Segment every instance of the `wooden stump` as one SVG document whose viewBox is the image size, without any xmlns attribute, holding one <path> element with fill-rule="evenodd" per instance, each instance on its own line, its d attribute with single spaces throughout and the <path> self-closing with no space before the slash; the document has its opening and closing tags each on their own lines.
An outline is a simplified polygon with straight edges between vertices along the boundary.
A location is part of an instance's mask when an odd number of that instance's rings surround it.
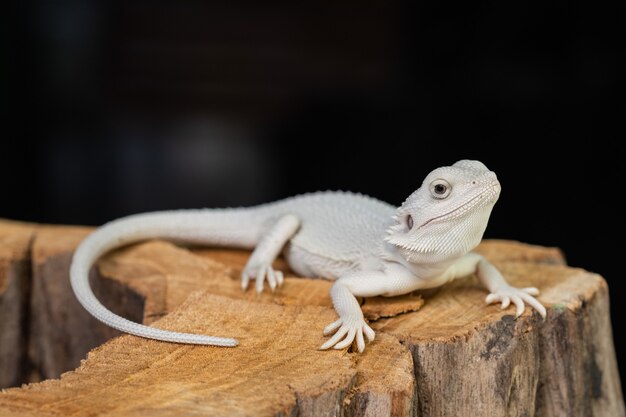
<svg viewBox="0 0 626 417">
<path fill-rule="evenodd" d="M 454 282 L 436 291 L 388 299 L 378 298 L 363 300 L 363 309 L 378 335 L 363 355 L 346 351 L 317 351 L 325 339 L 320 330 L 336 318 L 328 297 L 329 281 L 297 278 L 279 261 L 276 266 L 286 272 L 286 283 L 278 293 L 241 292 L 238 275 L 247 258 L 248 252 L 178 247 L 162 241 L 147 242 L 119 250 L 101 259 L 91 279 L 100 299 L 114 312 L 162 328 L 238 338 L 241 346 L 233 349 L 163 343 L 125 335 L 103 343 L 118 333 L 102 326 L 82 310 L 71 294 L 67 273 L 72 251 L 89 230 L 85 228 L 39 227 L 22 253 L 32 264 L 32 300 L 30 319 L 22 324 L 30 326 L 30 359 L 46 379 L 76 367 L 80 359 L 95 345 L 78 369 L 63 374 L 61 378 L 5 390 L 0 396 L 0 415 L 33 416 L 143 415 L 366 416 L 625 416 L 609 321 L 607 284 L 600 276 L 566 266 L 558 250 L 505 241 L 487 241 L 479 248 L 516 286 L 536 286 L 542 290 L 541 300 L 549 309 L 545 322 L 529 309 L 516 321 L 512 311 L 484 305 L 485 292 L 474 277 Z M 7 314 L 2 308 L 12 296 L 0 288 L 0 323 L 4 323 Z M 0 223 L 0 244 L 8 246 L 2 236 L 12 235 L 5 223 Z M 7 275 L 9 262 L 0 263 L 0 278 Z M 5 323 L 0 338 L 4 342 L 10 332 Z"/>
<path fill-rule="evenodd" d="M 30 368 L 27 356 L 27 349 L 28 309 L 30 290 L 30 257 L 29 250 L 36 226 L 18 222 L 1 221 L 0 226 L 0 388 L 20 384 L 27 381 Z"/>
</svg>

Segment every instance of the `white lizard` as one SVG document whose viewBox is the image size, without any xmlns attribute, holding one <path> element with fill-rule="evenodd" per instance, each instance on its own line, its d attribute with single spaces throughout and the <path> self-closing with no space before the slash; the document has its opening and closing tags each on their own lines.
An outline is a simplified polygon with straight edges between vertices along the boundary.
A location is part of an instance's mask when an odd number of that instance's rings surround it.
<svg viewBox="0 0 626 417">
<path fill-rule="evenodd" d="M 129 216 L 105 224 L 86 238 L 75 252 L 70 270 L 71 284 L 77 298 L 87 311 L 109 326 L 130 334 L 163 341 L 218 346 L 237 346 L 236 339 L 168 331 L 132 322 L 111 312 L 98 301 L 89 285 L 89 270 L 99 257 L 117 247 L 141 240 L 156 238 L 212 245 L 254 249 L 242 273 L 242 289 L 246 290 L 251 279 L 256 281 L 256 290 L 262 293 L 265 280 L 272 291 L 283 284 L 283 272 L 273 269 L 272 264 L 282 250 L 293 272 L 303 276 L 336 280 L 329 292 L 339 319 L 324 329 L 324 336 L 333 335 L 319 349 L 343 349 L 355 341 L 359 353 L 365 349 L 365 339 L 374 340 L 374 332 L 365 320 L 356 297 L 393 296 L 440 286 L 454 279 L 475 273 L 489 292 L 486 303 L 501 302 L 503 308 L 515 303 L 517 316 L 523 314 L 525 302 L 545 317 L 546 309 L 534 297 L 540 292 L 535 288 L 518 289 L 509 285 L 495 267 L 479 254 L 471 252 L 481 241 L 492 209 L 500 194 L 500 185 L 495 174 L 479 161 L 462 160 L 451 166 L 435 169 L 425 179 L 421 187 L 411 194 L 399 208 L 366 196 L 345 192 L 321 192 L 302 195 L 250 208 L 184 210 L 156 212 Z"/>
</svg>

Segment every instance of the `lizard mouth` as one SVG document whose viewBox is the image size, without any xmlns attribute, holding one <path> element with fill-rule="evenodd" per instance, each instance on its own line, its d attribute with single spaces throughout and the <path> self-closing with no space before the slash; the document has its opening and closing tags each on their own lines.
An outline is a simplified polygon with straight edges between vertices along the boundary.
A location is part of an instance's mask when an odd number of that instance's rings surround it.
<svg viewBox="0 0 626 417">
<path fill-rule="evenodd" d="M 458 207 L 438 216 L 431 218 L 420 225 L 417 229 L 420 229 L 431 223 L 441 220 L 446 220 L 452 218 L 461 216 L 464 213 L 468 212 L 483 201 L 487 201 L 497 195 L 501 184 L 497 181 L 495 181 L 488 185 L 486 189 Z"/>
</svg>

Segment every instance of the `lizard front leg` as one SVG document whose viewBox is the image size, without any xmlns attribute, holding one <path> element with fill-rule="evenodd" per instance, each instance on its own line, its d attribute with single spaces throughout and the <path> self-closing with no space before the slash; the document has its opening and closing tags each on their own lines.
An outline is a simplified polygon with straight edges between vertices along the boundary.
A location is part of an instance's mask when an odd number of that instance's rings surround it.
<svg viewBox="0 0 626 417">
<path fill-rule="evenodd" d="M 299 217 L 289 214 L 280 218 L 266 233 L 261 239 L 254 250 L 241 274 L 242 282 L 242 290 L 246 290 L 251 279 L 256 279 L 256 289 L 259 294 L 263 291 L 263 282 L 267 279 L 269 286 L 272 291 L 281 286 L 283 282 L 283 272 L 273 270 L 272 264 L 285 245 L 294 235 L 297 231 L 300 225 Z"/>
<path fill-rule="evenodd" d="M 511 302 L 516 306 L 516 318 L 520 316 L 525 310 L 524 304 L 526 303 L 532 307 L 545 319 L 547 313 L 545 308 L 534 296 L 539 295 L 539 291 L 536 287 L 518 288 L 514 287 L 507 283 L 499 271 L 489 262 L 485 258 L 481 258 L 477 265 L 476 272 L 479 279 L 483 285 L 487 288 L 490 293 L 486 298 L 486 302 L 489 304 L 496 302 L 501 302 L 503 309 L 508 307 Z"/>
<path fill-rule="evenodd" d="M 339 319 L 326 327 L 323 332 L 325 336 L 334 335 L 319 348 L 323 350 L 333 347 L 337 349 L 343 349 L 356 341 L 358 351 L 362 352 L 365 347 L 365 337 L 370 341 L 374 340 L 375 334 L 371 327 L 366 323 L 356 296 L 369 297 L 381 295 L 390 296 L 405 294 L 422 287 L 422 281 L 400 265 L 393 264 L 388 266 L 382 271 L 362 271 L 349 274 L 342 277 L 335 282 L 330 291 L 332 301 Z"/>
<path fill-rule="evenodd" d="M 451 279 L 462 277 L 475 273 L 480 281 L 490 293 L 485 297 L 488 304 L 501 301 L 503 310 L 508 307 L 512 302 L 516 307 L 516 317 L 518 317 L 525 311 L 525 303 L 533 307 L 544 319 L 546 316 L 546 309 L 534 296 L 539 295 L 539 291 L 536 287 L 521 288 L 517 288 L 508 284 L 497 268 L 482 256 L 475 253 L 469 253 L 454 264 L 448 272 L 452 274 Z"/>
</svg>

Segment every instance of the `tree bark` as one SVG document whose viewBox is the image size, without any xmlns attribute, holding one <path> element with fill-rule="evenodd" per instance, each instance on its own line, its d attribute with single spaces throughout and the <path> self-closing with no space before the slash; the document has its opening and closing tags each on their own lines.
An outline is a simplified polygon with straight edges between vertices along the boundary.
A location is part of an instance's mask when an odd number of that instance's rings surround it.
<svg viewBox="0 0 626 417">
<path fill-rule="evenodd" d="M 27 333 L 28 309 L 30 290 L 30 253 L 29 248 L 36 226 L 19 222 L 1 221 L 0 226 L 0 388 L 18 385 L 28 380 L 30 368 L 27 355 Z"/>
<path fill-rule="evenodd" d="M 238 338 L 241 344 L 235 348 L 192 346 L 158 342 L 126 335 L 109 340 L 118 333 L 96 322 L 75 302 L 67 280 L 72 251 L 90 229 L 40 226 L 23 252 L 32 264 L 32 297 L 30 320 L 22 325 L 30 327 L 30 356 L 44 378 L 62 377 L 7 390 L 0 394 L 0 415 L 33 416 L 145 415 L 364 416 L 624 416 L 624 407 L 613 347 L 606 282 L 598 275 L 566 266 L 559 250 L 506 241 L 486 241 L 477 249 L 493 262 L 513 285 L 538 287 L 549 314 L 545 321 L 529 309 L 515 321 L 512 310 L 484 305 L 485 292 L 474 277 L 453 282 L 437 290 L 400 297 L 363 299 L 363 310 L 377 333 L 375 341 L 367 346 L 365 353 L 316 350 L 325 340 L 320 330 L 336 318 L 328 296 L 329 281 L 295 277 L 281 259 L 275 265 L 286 273 L 285 285 L 275 293 L 241 292 L 239 274 L 249 254 L 244 251 L 178 247 L 163 241 L 150 241 L 118 250 L 104 257 L 94 269 L 92 284 L 103 303 L 119 314 L 160 328 Z M 0 245 L 8 246 L 2 236 L 10 235 L 5 223 L 0 223 Z M 0 264 L 0 277 L 7 276 L 7 262 Z M 0 341 L 12 332 L 4 324 Z M 0 307 L 10 296 L 0 291 Z M 8 317 L 0 308 L 0 324 Z M 88 358 L 75 369 L 88 351 Z"/>
</svg>

